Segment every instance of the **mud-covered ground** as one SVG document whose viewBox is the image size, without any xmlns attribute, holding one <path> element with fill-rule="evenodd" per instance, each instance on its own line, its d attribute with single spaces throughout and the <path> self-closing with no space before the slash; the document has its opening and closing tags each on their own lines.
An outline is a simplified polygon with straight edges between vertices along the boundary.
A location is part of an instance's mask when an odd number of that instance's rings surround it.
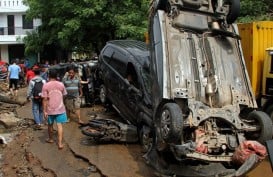
<svg viewBox="0 0 273 177">
<path fill-rule="evenodd" d="M 82 134 L 76 121 L 72 119 L 72 121 L 64 126 L 64 131 L 65 149 L 58 150 L 56 143 L 50 144 L 45 142 L 47 135 L 46 125 L 42 130 L 35 130 L 31 110 L 31 103 L 29 102 L 21 106 L 4 104 L 6 109 L 1 109 L 1 115 L 3 111 L 13 113 L 20 119 L 16 126 L 7 129 L 3 127 L 1 129 L 4 134 L 9 133 L 12 138 L 7 144 L 0 147 L 1 157 L 1 176 L 10 177 L 14 177 L 18 176 L 25 177 L 52 177 L 56 176 L 61 177 L 99 177 L 103 176 L 116 177 L 152 177 L 159 176 L 145 162 L 142 156 L 141 147 L 137 144 L 117 143 L 111 144 L 103 143 L 103 144 L 95 142 L 88 137 Z M 254 170 L 247 175 L 247 177 L 258 177 L 260 176 L 269 177 L 273 176 L 269 161 L 265 160 Z M 104 112 L 104 108 L 100 105 L 96 105 L 91 107 L 81 109 L 82 118 L 87 121 L 95 114 L 99 116 L 109 116 L 109 112 Z M 25 88 L 20 90 L 18 101 L 25 101 Z"/>
<path fill-rule="evenodd" d="M 11 109 L 10 111 L 15 113 L 15 117 L 19 118 L 18 124 L 11 128 L 3 130 L 13 134 L 13 140 L 9 142 L 1 148 L 2 159 L 1 160 L 1 168 L 2 176 L 12 177 L 18 176 L 27 177 L 38 176 L 49 177 L 53 176 L 64 177 L 86 177 L 115 176 L 119 177 L 126 176 L 154 176 L 153 170 L 147 166 L 142 156 L 141 148 L 138 144 L 116 143 L 99 143 L 94 141 L 89 137 L 83 135 L 75 119 L 73 119 L 64 126 L 64 139 L 65 147 L 61 150 L 58 149 L 56 143 L 57 131 L 55 134 L 55 143 L 52 144 L 46 143 L 47 133 L 47 128 L 45 125 L 42 130 L 36 130 L 34 124 L 31 111 L 31 102 L 28 102 L 22 106 L 17 105 L 16 108 Z M 113 113 L 105 112 L 104 106 L 97 105 L 80 109 L 83 120 L 87 122 L 94 114 L 101 116 L 113 116 Z M 20 90 L 19 96 L 16 101 L 22 102 L 25 101 L 25 88 Z"/>
</svg>

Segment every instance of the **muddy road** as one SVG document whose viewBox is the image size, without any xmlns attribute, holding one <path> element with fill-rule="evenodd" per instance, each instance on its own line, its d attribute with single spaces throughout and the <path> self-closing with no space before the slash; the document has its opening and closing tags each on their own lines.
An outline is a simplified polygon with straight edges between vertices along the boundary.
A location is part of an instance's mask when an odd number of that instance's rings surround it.
<svg viewBox="0 0 273 177">
<path fill-rule="evenodd" d="M 13 135 L 13 140 L 9 142 L 6 146 L 1 147 L 2 160 L 1 161 L 1 176 L 13 177 L 17 176 L 28 177 L 56 177 L 101 177 L 105 176 L 110 177 L 153 177 L 158 176 L 145 162 L 141 148 L 138 144 L 116 143 L 97 143 L 89 137 L 82 134 L 76 121 L 73 119 L 64 126 L 64 134 L 65 146 L 63 150 L 58 150 L 56 143 L 51 144 L 46 143 L 47 133 L 46 125 L 42 130 L 34 130 L 31 108 L 31 103 L 28 103 L 23 106 L 18 107 L 16 110 L 18 118 L 25 120 L 10 133 Z M 106 112 L 102 106 L 97 105 L 89 108 L 82 108 L 81 113 L 84 121 L 88 121 L 95 115 L 102 117 L 118 116 L 110 112 Z M 273 174 L 268 160 L 265 160 L 255 169 L 245 176 L 249 177 L 273 177 Z M 25 100 L 25 92 L 22 88 L 18 99 Z M 56 134 L 55 141 L 56 142 Z"/>
<path fill-rule="evenodd" d="M 75 118 L 72 118 L 70 122 L 64 125 L 64 135 L 65 147 L 61 150 L 58 149 L 56 144 L 57 132 L 55 134 L 55 143 L 52 144 L 46 143 L 47 133 L 47 128 L 45 125 L 42 130 L 36 130 L 33 125 L 33 120 L 31 110 L 31 102 L 19 107 L 16 109 L 17 115 L 25 123 L 20 123 L 22 127 L 21 128 L 17 127 L 14 133 L 16 135 L 12 141 L 8 143 L 6 147 L 1 150 L 3 155 L 2 162 L 2 170 L 3 176 L 40 176 L 77 177 L 86 177 L 90 176 L 94 177 L 107 176 L 111 177 L 144 176 L 156 176 L 150 167 L 146 165 L 140 146 L 137 144 L 115 143 L 100 143 L 96 142 L 89 137 L 82 134 Z M 105 109 L 99 105 L 81 109 L 81 115 L 84 121 L 88 121 L 95 114 L 100 117 L 109 117 L 114 116 L 112 112 L 105 113 Z M 23 89 L 21 89 L 18 100 L 24 101 L 25 97 L 25 93 Z"/>
</svg>

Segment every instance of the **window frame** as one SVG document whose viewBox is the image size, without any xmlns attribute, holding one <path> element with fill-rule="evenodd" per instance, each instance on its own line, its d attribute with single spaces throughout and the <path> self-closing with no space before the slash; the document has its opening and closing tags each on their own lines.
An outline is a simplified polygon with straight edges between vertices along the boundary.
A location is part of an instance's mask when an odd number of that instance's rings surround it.
<svg viewBox="0 0 273 177">
<path fill-rule="evenodd" d="M 25 29 L 33 29 L 33 25 L 34 27 L 33 22 L 33 18 L 32 20 L 28 20 L 26 19 L 26 15 L 22 15 L 22 28 Z"/>
</svg>

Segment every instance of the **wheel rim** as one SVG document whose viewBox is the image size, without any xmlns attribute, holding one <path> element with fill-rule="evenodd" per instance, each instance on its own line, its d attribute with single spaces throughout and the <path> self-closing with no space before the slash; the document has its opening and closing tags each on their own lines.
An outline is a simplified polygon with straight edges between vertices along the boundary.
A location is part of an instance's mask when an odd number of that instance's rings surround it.
<svg viewBox="0 0 273 177">
<path fill-rule="evenodd" d="M 149 137 L 149 134 L 147 134 L 143 133 L 142 137 L 143 147 L 144 151 L 147 152 L 149 152 L 147 151 L 151 148 L 152 144 L 152 138 Z"/>
<path fill-rule="evenodd" d="M 164 110 L 162 113 L 161 118 L 161 133 L 163 138 L 167 138 L 169 134 L 170 130 L 171 118 L 170 112 L 168 110 Z"/>
<path fill-rule="evenodd" d="M 261 132 L 261 127 L 260 126 L 256 126 L 258 127 L 258 130 L 251 133 L 251 137 L 253 140 L 253 137 L 256 141 L 258 139 Z M 250 123 L 250 125 L 255 126 L 255 125 L 259 125 L 259 121 L 256 119 L 254 120 L 252 120 L 254 121 Z"/>
</svg>

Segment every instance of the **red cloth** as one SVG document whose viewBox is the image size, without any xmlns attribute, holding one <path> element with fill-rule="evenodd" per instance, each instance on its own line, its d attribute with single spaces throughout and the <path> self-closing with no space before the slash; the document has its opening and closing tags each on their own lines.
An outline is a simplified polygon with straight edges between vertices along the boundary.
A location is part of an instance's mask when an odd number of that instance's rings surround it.
<svg viewBox="0 0 273 177">
<path fill-rule="evenodd" d="M 252 154 L 256 154 L 259 158 L 260 160 L 264 159 L 267 155 L 266 147 L 259 143 L 260 142 L 254 141 L 243 141 L 236 149 L 234 153 L 232 158 L 234 163 L 238 164 L 239 165 L 243 164 Z"/>
<path fill-rule="evenodd" d="M 3 61 L 0 61 L 0 72 L 4 73 L 7 72 L 8 69 L 6 65 L 7 63 Z"/>
<path fill-rule="evenodd" d="M 33 69 L 39 69 L 39 66 L 35 65 L 34 64 Z"/>
<path fill-rule="evenodd" d="M 204 143 L 206 138 L 205 133 L 206 132 L 202 129 L 197 129 L 195 130 L 196 142 L 196 151 L 202 153 L 208 153 L 208 148 Z"/>
<path fill-rule="evenodd" d="M 34 71 L 32 70 L 28 70 L 26 74 L 27 82 L 28 84 L 29 82 L 35 75 Z"/>
<path fill-rule="evenodd" d="M 21 69 L 22 72 L 26 73 L 26 69 L 25 64 L 20 63 L 19 65 Z"/>
</svg>

